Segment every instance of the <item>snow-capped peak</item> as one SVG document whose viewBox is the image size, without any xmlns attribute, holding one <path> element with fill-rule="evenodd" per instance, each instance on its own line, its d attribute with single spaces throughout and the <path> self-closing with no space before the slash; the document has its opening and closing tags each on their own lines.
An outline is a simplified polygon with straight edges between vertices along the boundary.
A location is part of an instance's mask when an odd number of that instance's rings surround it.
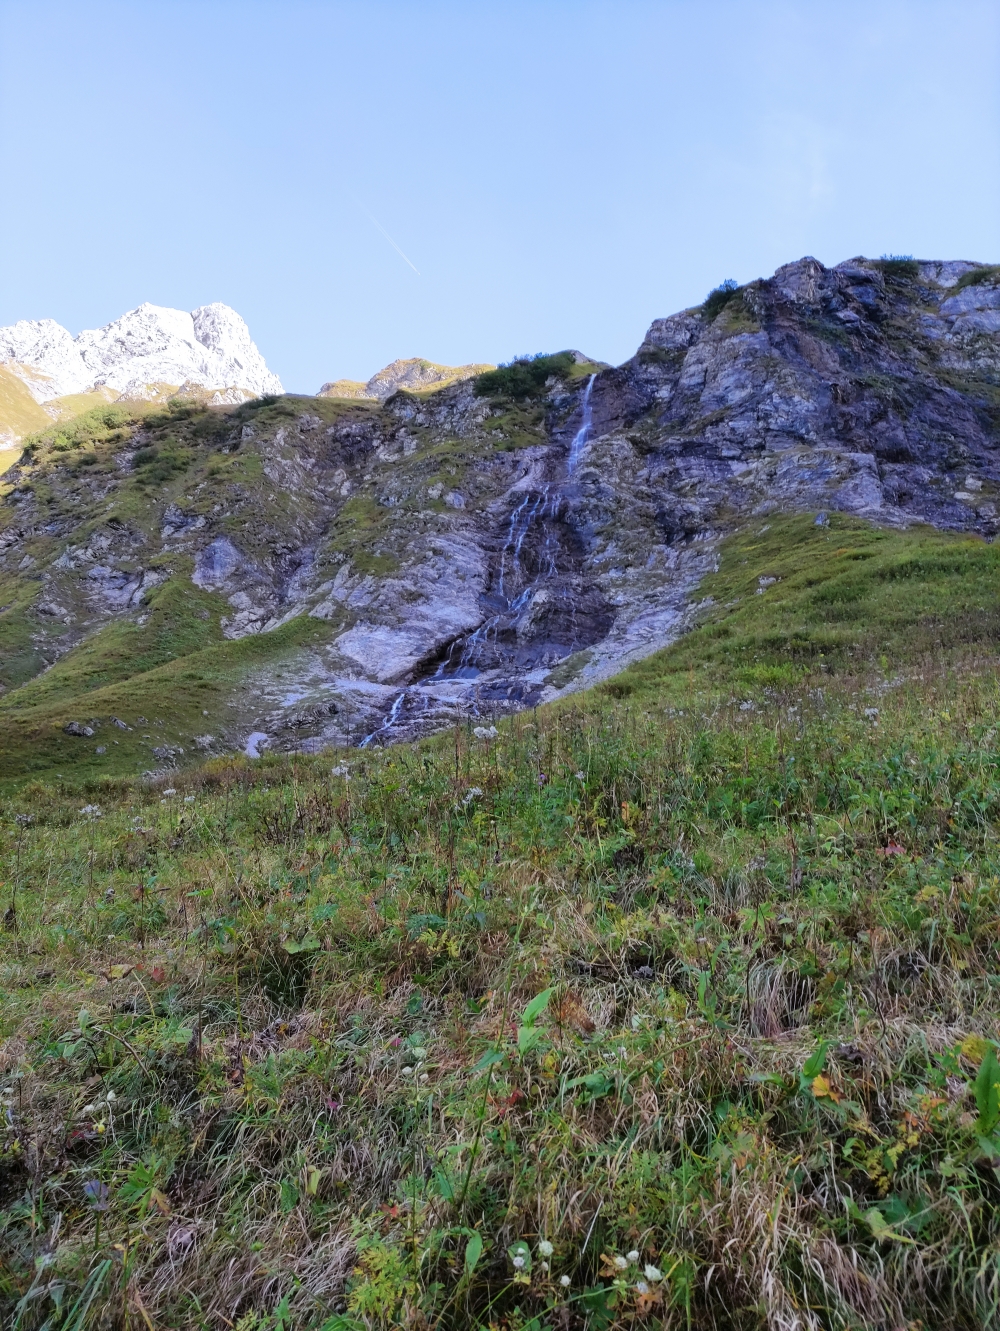
<svg viewBox="0 0 1000 1331">
<path fill-rule="evenodd" d="M 24 321 L 0 329 L 0 363 L 19 376 L 39 403 L 59 397 L 105 387 L 124 397 L 142 396 L 151 385 L 191 386 L 214 390 L 235 390 L 248 397 L 283 391 L 279 378 L 269 371 L 242 318 L 229 307 L 217 301 L 189 313 L 146 303 L 102 328 L 84 331 L 76 338 L 54 320 Z"/>
</svg>

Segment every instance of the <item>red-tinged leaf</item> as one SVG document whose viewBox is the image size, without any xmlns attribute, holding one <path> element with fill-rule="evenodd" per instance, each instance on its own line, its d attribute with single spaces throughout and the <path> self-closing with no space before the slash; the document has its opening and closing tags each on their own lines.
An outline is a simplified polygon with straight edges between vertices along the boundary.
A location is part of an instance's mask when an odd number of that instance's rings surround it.
<svg viewBox="0 0 1000 1331">
<path fill-rule="evenodd" d="M 164 967 L 155 964 L 150 970 L 149 977 L 154 983 L 161 983 L 165 981 L 166 977 L 166 972 Z"/>
</svg>

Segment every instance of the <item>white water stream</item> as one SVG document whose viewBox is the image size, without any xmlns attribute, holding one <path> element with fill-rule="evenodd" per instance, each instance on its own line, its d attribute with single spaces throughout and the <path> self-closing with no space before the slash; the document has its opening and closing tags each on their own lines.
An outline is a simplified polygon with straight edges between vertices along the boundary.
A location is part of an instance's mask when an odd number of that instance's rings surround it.
<svg viewBox="0 0 1000 1331">
<path fill-rule="evenodd" d="M 471 635 L 454 640 L 432 676 L 406 687 L 396 698 L 380 725 L 362 740 L 359 747 L 364 748 L 374 741 L 387 740 L 395 727 L 406 720 L 412 699 L 417 717 L 470 706 L 474 715 L 480 714 L 470 682 L 482 676 L 482 657 L 492 638 L 495 652 L 499 633 L 515 628 L 519 617 L 528 606 L 539 583 L 560 573 L 555 559 L 560 542 L 551 522 L 557 517 L 561 494 L 548 482 L 536 490 L 527 490 L 511 512 L 501 557 L 495 596 L 502 603 Z M 573 473 L 589 440 L 593 417 L 591 397 L 596 375 L 591 373 L 583 394 L 581 423 L 571 442 L 566 465 L 567 477 Z M 543 543 L 536 553 L 538 566 L 533 576 L 527 576 L 522 564 L 522 549 L 534 523 L 550 520 Z"/>
</svg>

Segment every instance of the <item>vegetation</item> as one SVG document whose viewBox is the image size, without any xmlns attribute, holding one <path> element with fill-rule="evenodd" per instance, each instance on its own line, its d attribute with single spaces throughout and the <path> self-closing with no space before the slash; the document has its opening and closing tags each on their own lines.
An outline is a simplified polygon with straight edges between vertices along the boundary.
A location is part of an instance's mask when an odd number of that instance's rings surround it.
<svg viewBox="0 0 1000 1331">
<path fill-rule="evenodd" d="M 877 264 L 887 280 L 913 280 L 919 275 L 919 263 L 913 259 L 912 255 L 883 255 Z"/>
<path fill-rule="evenodd" d="M 520 357 L 476 377 L 475 390 L 478 395 L 519 400 L 540 393 L 549 378 L 568 378 L 575 362 L 570 352 L 561 352 L 549 355 L 541 354 Z"/>
<path fill-rule="evenodd" d="M 29 1329 L 146 1326 L 345 1331 L 391 1326 L 569 1331 L 618 1327 L 984 1327 L 1000 1313 L 998 974 L 997 552 L 979 541 L 918 530 L 898 533 L 834 515 L 773 519 L 727 541 L 701 624 L 681 642 L 586 695 L 491 728 L 463 728 L 418 746 L 305 758 L 217 761 L 169 780 L 26 783 L 3 802 L 0 1075 L 6 1118 L 0 1165 L 0 1301 L 5 1325 Z"/>
<path fill-rule="evenodd" d="M 1000 279 L 1000 265 L 980 265 L 961 275 L 955 285 L 952 292 L 955 294 L 969 286 L 984 284 L 996 285 Z"/>
<path fill-rule="evenodd" d="M 734 279 L 726 279 L 709 293 L 702 305 L 702 313 L 708 321 L 712 322 L 730 302 L 740 288 Z"/>
</svg>

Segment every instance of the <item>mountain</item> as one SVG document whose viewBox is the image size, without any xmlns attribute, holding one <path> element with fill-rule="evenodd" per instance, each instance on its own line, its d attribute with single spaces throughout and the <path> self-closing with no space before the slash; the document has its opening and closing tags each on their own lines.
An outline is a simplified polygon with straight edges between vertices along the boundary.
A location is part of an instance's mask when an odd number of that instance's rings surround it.
<svg viewBox="0 0 1000 1331">
<path fill-rule="evenodd" d="M 121 403 L 44 436 L 12 474 L 0 517 L 0 680 L 0 734 L 13 769 L 154 770 L 234 748 L 312 751 L 337 742 L 373 745 L 418 735 L 470 715 L 488 719 L 591 685 L 671 642 L 713 610 L 700 589 L 726 536 L 803 512 L 822 528 L 833 511 L 898 531 L 919 523 L 981 539 L 995 536 L 1000 482 L 1000 268 L 975 263 L 853 259 L 830 269 L 807 257 L 743 288 L 720 287 L 700 306 L 654 322 L 634 357 L 614 369 L 569 352 L 517 362 L 423 395 L 400 390 L 385 399 L 291 398 L 225 407 L 178 401 L 143 417 Z M 761 576 L 759 595 L 777 595 L 777 572 Z"/>
<path fill-rule="evenodd" d="M 240 315 L 218 301 L 188 313 L 146 303 L 100 329 L 84 331 L 76 338 L 52 319 L 24 320 L 0 329 L 0 371 L 11 395 L 11 380 L 19 382 L 43 412 L 25 412 L 22 392 L 20 412 L 0 398 L 0 432 L 12 441 L 50 422 L 95 404 L 93 400 L 78 401 L 82 397 L 100 400 L 141 400 L 163 397 L 179 390 L 208 392 L 215 401 L 234 403 L 253 397 L 283 392 L 280 380 L 268 370 Z"/>
<path fill-rule="evenodd" d="M 366 383 L 342 379 L 324 384 L 317 396 L 340 398 L 365 398 L 383 401 L 398 390 L 417 391 L 440 388 L 478 375 L 495 368 L 488 364 L 471 364 L 459 367 L 445 366 L 417 358 L 396 360 L 378 372 Z"/>
</svg>

